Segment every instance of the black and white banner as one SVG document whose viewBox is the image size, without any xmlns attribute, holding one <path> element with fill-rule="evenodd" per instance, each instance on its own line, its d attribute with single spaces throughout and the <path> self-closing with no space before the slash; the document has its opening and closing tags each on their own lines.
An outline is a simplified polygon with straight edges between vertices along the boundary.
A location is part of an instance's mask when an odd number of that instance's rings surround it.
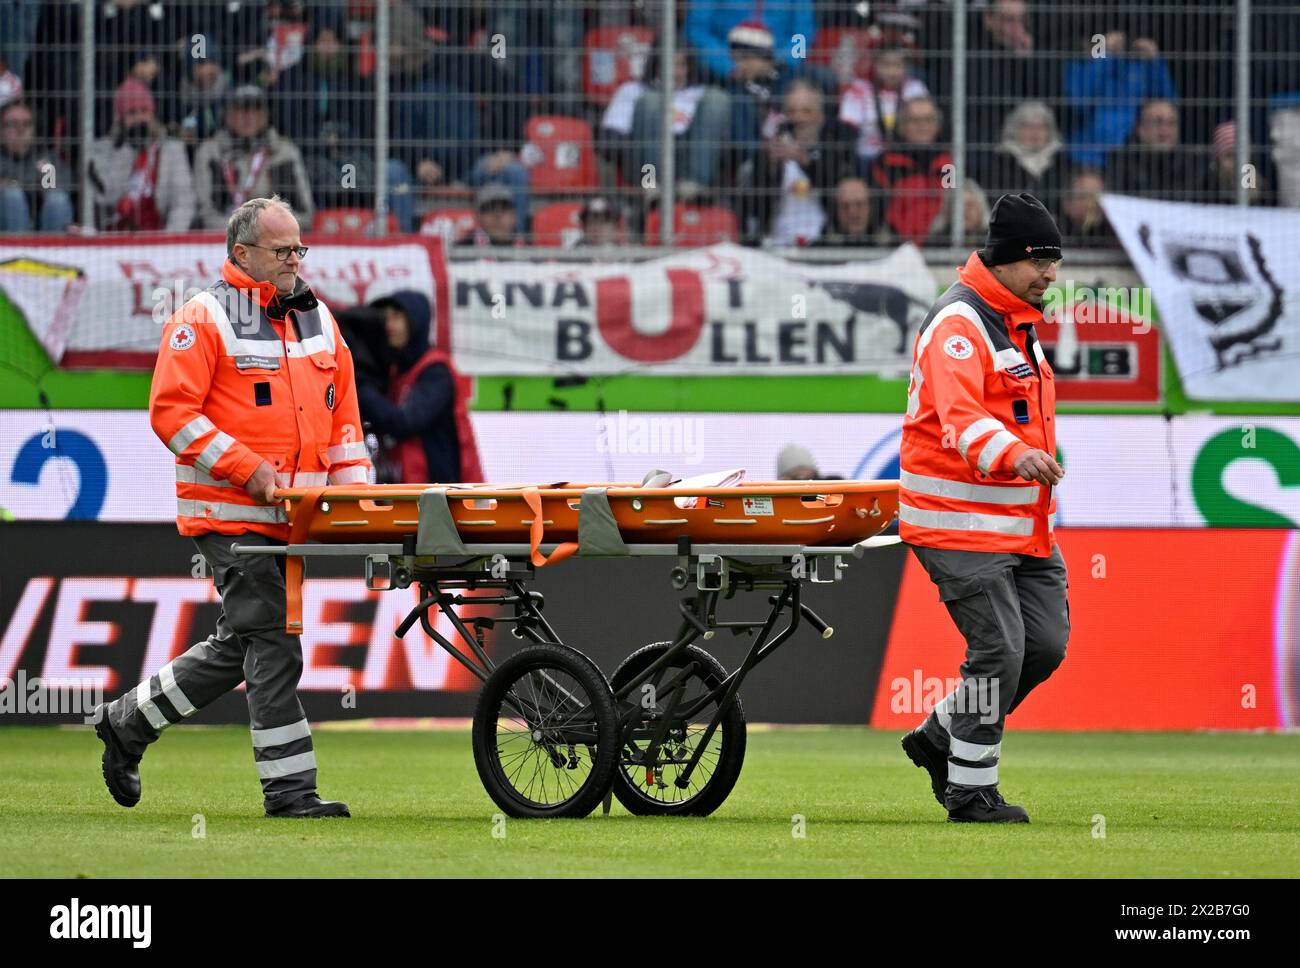
<svg viewBox="0 0 1300 968">
<path fill-rule="evenodd" d="M 551 264 L 488 261 L 458 262 L 451 268 L 453 344 L 457 363 L 464 372 L 479 375 L 656 373 L 710 375 L 733 373 L 871 373 L 901 377 L 908 369 L 914 334 L 935 298 L 935 282 L 919 250 L 907 244 L 882 260 L 830 266 L 804 264 L 731 244 L 719 244 L 640 263 Z"/>
<path fill-rule="evenodd" d="M 1300 357 L 1300 282 L 1297 278 L 1297 247 L 1300 242 L 1300 211 L 1164 202 L 1109 195 L 1102 197 L 1104 209 L 1143 282 L 1152 289 L 1161 320 L 1188 397 L 1206 400 L 1300 401 L 1300 381 L 1294 376 Z"/>
</svg>

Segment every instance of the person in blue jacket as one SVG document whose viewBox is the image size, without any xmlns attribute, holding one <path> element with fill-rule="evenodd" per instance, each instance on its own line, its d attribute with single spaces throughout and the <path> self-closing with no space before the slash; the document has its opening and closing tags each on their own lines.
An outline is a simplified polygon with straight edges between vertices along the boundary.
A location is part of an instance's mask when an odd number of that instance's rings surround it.
<svg viewBox="0 0 1300 968">
<path fill-rule="evenodd" d="M 811 0 L 783 0 L 767 3 L 732 0 L 693 0 L 689 5 L 685 23 L 685 37 L 700 64 L 720 82 L 725 82 L 732 78 L 734 66 L 729 36 L 733 29 L 744 22 L 752 21 L 765 27 L 773 37 L 775 58 L 788 67 L 802 66 L 810 53 L 816 30 Z M 794 54 L 797 37 L 802 37 L 801 56 L 796 58 Z"/>
</svg>

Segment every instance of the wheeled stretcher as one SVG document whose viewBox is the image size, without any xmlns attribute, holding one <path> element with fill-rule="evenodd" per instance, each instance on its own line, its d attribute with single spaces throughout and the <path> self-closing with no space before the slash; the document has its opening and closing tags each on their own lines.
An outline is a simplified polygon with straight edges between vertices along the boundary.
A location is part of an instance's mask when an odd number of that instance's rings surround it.
<svg viewBox="0 0 1300 968">
<path fill-rule="evenodd" d="M 789 638 L 804 620 L 828 639 L 834 630 L 801 599 L 804 582 L 837 582 L 851 559 L 900 539 L 881 535 L 898 515 L 897 481 L 806 481 L 711 487 L 671 487 L 613 483 L 533 485 L 345 485 L 277 491 L 288 511 L 291 535 L 284 546 L 236 546 L 236 552 L 286 555 L 287 631 L 302 632 L 301 585 L 305 558 L 324 555 L 362 557 L 368 588 L 385 591 L 418 585 L 421 599 L 394 632 L 402 638 L 418 620 L 427 635 L 484 682 L 473 720 L 473 755 L 486 791 L 506 814 L 518 817 L 584 817 L 603 800 L 607 812 L 614 796 L 636 815 L 709 814 L 726 799 L 738 777 L 745 753 L 745 724 L 737 690 L 751 669 Z M 650 644 L 627 658 L 609 679 L 581 652 L 564 643 L 543 614 L 544 596 L 525 587 L 538 569 L 574 556 L 610 559 L 650 556 L 671 559 L 671 585 L 685 593 L 678 607 L 679 629 L 673 641 Z M 754 638 L 738 669 L 730 673 L 696 642 L 713 638 L 718 629 Z M 718 620 L 717 601 L 751 591 L 767 591 L 768 613 L 761 620 Z M 484 629 L 507 624 L 513 636 L 531 643 L 506 659 L 491 657 L 484 645 Z M 442 612 L 462 644 L 438 632 L 430 611 Z M 458 608 L 496 606 L 495 616 L 466 618 Z"/>
</svg>

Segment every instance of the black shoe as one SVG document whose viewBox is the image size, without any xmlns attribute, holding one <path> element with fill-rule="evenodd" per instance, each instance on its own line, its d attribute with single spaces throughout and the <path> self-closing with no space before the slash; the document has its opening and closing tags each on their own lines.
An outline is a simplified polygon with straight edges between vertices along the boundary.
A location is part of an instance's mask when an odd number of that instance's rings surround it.
<svg viewBox="0 0 1300 968">
<path fill-rule="evenodd" d="M 129 756 L 122 747 L 108 721 L 106 708 L 101 705 L 95 709 L 95 732 L 104 744 L 102 760 L 102 773 L 107 787 L 116 802 L 127 809 L 137 804 L 141 797 L 141 782 L 138 767 L 141 758 Z"/>
<path fill-rule="evenodd" d="M 347 804 L 339 801 L 322 801 L 317 794 L 311 794 L 288 805 L 266 810 L 266 817 L 285 818 L 306 818 L 351 817 Z"/>
<path fill-rule="evenodd" d="M 945 794 L 947 782 L 948 764 L 947 753 L 939 749 L 925 734 L 922 727 L 902 736 L 901 745 L 905 752 L 914 765 L 927 770 L 930 776 L 934 795 L 940 806 L 945 805 Z"/>
<path fill-rule="evenodd" d="M 979 789 L 971 799 L 957 807 L 949 810 L 949 822 L 996 823 L 1029 823 L 1027 812 L 1020 806 L 1007 804 L 995 786 Z"/>
</svg>

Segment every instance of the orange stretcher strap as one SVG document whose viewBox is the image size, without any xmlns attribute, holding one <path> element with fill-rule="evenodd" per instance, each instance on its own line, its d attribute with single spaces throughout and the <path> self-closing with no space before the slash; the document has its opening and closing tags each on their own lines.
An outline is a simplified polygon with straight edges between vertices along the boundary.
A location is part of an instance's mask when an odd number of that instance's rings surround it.
<svg viewBox="0 0 1300 968">
<path fill-rule="evenodd" d="M 530 549 L 532 563 L 538 567 L 562 561 L 576 552 L 579 546 L 576 542 L 560 543 L 549 557 L 540 552 L 544 529 L 541 497 L 537 487 L 524 487 L 521 492 L 523 499 L 532 512 L 532 521 L 530 527 Z"/>
<path fill-rule="evenodd" d="M 302 603 L 302 586 L 304 570 L 304 558 L 298 555 L 288 555 L 286 563 L 285 577 L 286 593 L 286 633 L 295 635 L 303 632 Z M 292 517 L 289 539 L 289 544 L 301 544 L 306 542 L 309 529 L 325 490 L 323 486 L 304 490 L 296 512 Z"/>
</svg>

